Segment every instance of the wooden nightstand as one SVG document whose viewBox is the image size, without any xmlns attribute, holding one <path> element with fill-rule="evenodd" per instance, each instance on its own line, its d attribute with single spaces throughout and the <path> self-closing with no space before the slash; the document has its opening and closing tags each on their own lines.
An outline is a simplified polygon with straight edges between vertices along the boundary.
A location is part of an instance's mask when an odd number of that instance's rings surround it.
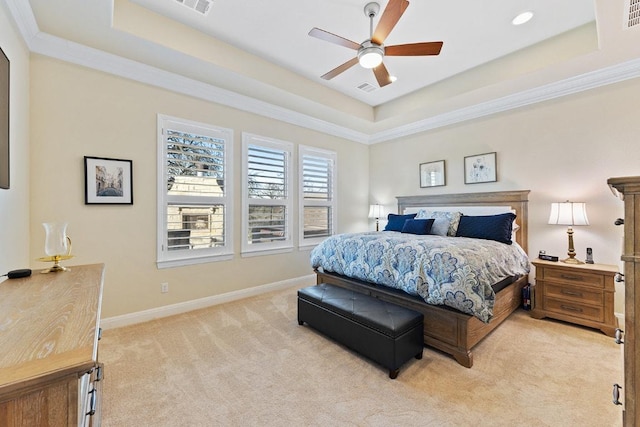
<svg viewBox="0 0 640 427">
<path fill-rule="evenodd" d="M 531 262 L 536 268 L 536 274 L 534 292 L 534 306 L 531 313 L 532 317 L 540 319 L 546 317 L 552 318 L 599 329 L 607 335 L 614 336 L 618 324 L 614 314 L 614 278 L 619 269 L 615 265 L 595 264 L 568 264 L 561 262 L 553 262 L 537 259 Z"/>
</svg>

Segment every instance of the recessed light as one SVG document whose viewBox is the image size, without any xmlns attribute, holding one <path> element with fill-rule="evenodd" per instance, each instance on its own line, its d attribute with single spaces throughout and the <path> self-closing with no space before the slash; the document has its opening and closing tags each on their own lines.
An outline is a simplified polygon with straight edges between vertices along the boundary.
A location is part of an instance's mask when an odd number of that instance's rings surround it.
<svg viewBox="0 0 640 427">
<path fill-rule="evenodd" d="M 519 14 L 512 20 L 512 24 L 518 26 L 516 25 L 521 25 L 529 21 L 533 16 L 533 12 L 531 11 L 526 11 Z"/>
<path fill-rule="evenodd" d="M 397 79 L 397 77 L 392 75 L 389 76 L 391 82 L 395 82 Z"/>
</svg>

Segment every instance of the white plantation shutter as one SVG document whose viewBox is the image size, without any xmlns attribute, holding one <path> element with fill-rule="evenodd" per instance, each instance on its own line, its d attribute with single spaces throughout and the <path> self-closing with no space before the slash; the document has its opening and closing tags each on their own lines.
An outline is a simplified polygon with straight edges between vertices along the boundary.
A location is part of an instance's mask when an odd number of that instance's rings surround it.
<svg viewBox="0 0 640 427">
<path fill-rule="evenodd" d="M 333 184 L 331 175 L 333 168 L 331 159 L 308 154 L 302 154 L 302 163 L 303 193 L 305 198 L 312 200 L 319 200 L 330 201 L 332 197 Z"/>
<path fill-rule="evenodd" d="M 243 237 L 243 252 L 252 252 L 288 248 L 292 247 L 291 230 L 292 225 L 291 216 L 291 154 L 294 146 L 289 143 L 246 133 L 243 136 Z"/>
<path fill-rule="evenodd" d="M 337 213 L 335 192 L 336 176 L 336 162 L 337 156 L 335 152 L 304 146 L 299 147 L 299 170 L 300 182 L 299 186 L 300 216 L 300 245 L 316 244 L 327 237 L 335 234 L 336 220 Z"/>
<path fill-rule="evenodd" d="M 158 168 L 159 172 L 158 195 L 159 202 L 158 227 L 158 262 L 161 267 L 209 261 L 218 256 L 231 254 L 230 223 L 231 194 L 229 162 L 233 137 L 230 130 L 159 115 L 159 130 L 161 145 Z"/>
<path fill-rule="evenodd" d="M 288 152 L 281 149 L 267 148 L 256 145 L 248 145 L 248 196 L 252 199 L 284 199 L 287 195 L 287 170 Z"/>
</svg>

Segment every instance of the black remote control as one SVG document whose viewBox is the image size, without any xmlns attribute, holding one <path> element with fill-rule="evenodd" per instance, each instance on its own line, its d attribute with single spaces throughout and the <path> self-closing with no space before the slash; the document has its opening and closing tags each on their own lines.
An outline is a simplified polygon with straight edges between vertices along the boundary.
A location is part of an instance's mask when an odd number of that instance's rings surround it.
<svg viewBox="0 0 640 427">
<path fill-rule="evenodd" d="M 9 279 L 21 278 L 30 276 L 33 270 L 29 269 L 19 269 L 17 270 L 13 270 L 8 272 L 6 275 Z"/>
</svg>

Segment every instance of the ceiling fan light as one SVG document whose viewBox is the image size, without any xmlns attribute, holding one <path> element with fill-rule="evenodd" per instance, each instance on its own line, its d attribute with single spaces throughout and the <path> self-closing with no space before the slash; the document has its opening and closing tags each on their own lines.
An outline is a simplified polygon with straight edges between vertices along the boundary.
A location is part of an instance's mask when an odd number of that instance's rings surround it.
<svg viewBox="0 0 640 427">
<path fill-rule="evenodd" d="M 516 26 L 521 25 L 529 21 L 533 16 L 533 12 L 531 11 L 526 11 L 519 14 L 515 17 L 513 18 L 512 23 L 512 24 Z"/>
<path fill-rule="evenodd" d="M 364 47 L 359 50 L 358 55 L 359 64 L 363 67 L 369 69 L 376 67 L 382 63 L 383 55 L 383 51 L 381 47 L 377 46 L 367 46 L 369 47 Z"/>
</svg>

